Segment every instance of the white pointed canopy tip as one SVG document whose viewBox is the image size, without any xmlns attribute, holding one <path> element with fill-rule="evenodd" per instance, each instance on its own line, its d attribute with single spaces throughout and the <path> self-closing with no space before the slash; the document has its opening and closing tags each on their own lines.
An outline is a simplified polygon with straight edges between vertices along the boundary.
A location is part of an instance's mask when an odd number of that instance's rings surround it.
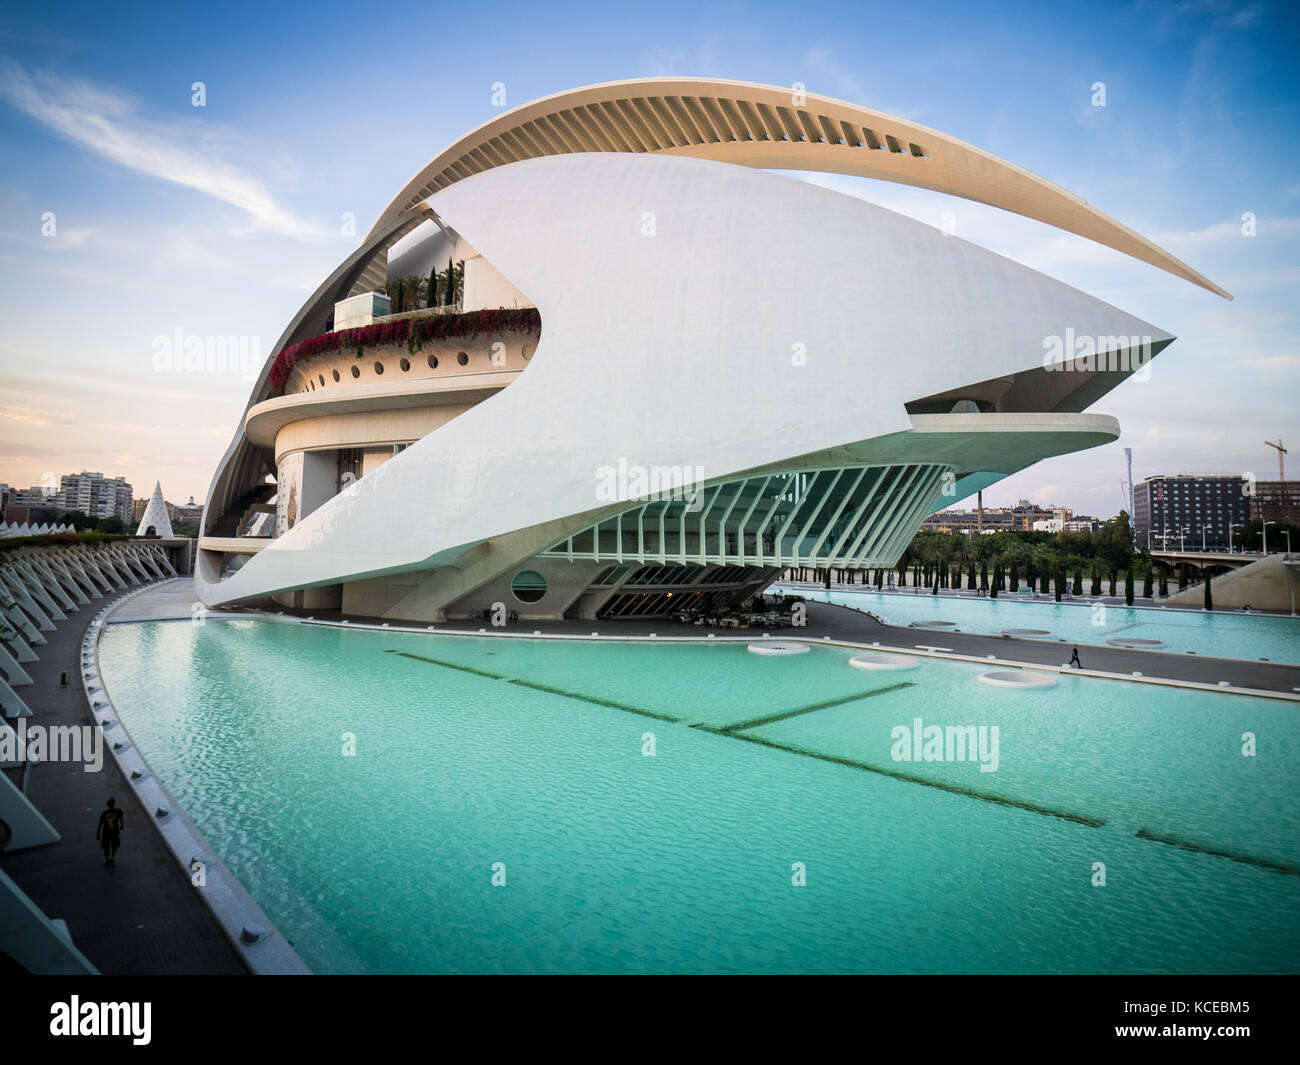
<svg viewBox="0 0 1300 1065">
<path fill-rule="evenodd" d="M 140 537 L 152 535 L 164 538 L 170 538 L 174 535 L 161 489 L 160 482 L 156 482 L 154 490 L 139 523 L 136 535 Z"/>
</svg>

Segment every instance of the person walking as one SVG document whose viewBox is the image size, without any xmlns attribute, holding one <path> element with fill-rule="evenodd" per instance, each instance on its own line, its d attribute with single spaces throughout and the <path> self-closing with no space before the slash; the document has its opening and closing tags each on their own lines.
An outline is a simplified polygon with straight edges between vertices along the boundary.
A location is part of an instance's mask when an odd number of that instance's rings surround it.
<svg viewBox="0 0 1300 1065">
<path fill-rule="evenodd" d="M 100 841 L 105 857 L 105 866 L 115 866 L 115 855 L 120 843 L 120 836 L 124 823 L 123 813 L 116 809 L 115 799 L 109 798 L 107 802 L 107 808 L 101 812 L 96 832 L 96 839 Z"/>
<path fill-rule="evenodd" d="M 1073 649 L 1071 658 L 1068 665 L 1073 668 L 1077 668 L 1082 669 L 1077 646 L 1076 645 Z"/>
</svg>

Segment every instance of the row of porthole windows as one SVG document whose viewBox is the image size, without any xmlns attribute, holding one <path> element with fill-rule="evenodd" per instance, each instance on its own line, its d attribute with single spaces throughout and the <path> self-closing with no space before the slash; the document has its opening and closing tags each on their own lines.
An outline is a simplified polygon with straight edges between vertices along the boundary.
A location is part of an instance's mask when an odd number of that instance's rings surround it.
<svg viewBox="0 0 1300 1065">
<path fill-rule="evenodd" d="M 314 382 L 309 375 L 307 379 L 308 390 L 316 390 L 325 387 L 325 378 L 323 374 L 317 374 L 317 378 Z M 469 364 L 469 355 L 462 351 L 457 354 L 456 359 L 459 366 L 463 367 Z M 431 354 L 425 358 L 429 369 L 437 369 L 439 365 L 438 357 Z M 373 365 L 375 375 L 380 376 L 386 371 L 383 362 L 376 359 Z M 411 363 L 408 358 L 402 357 L 399 363 L 401 371 L 405 373 L 410 371 Z M 360 378 L 361 372 L 359 365 L 354 364 L 350 367 L 351 375 L 354 379 Z M 532 346 L 525 345 L 522 349 L 522 357 L 526 360 L 530 359 L 532 354 Z M 338 369 L 331 370 L 333 379 L 336 383 L 341 381 L 341 375 Z"/>
</svg>

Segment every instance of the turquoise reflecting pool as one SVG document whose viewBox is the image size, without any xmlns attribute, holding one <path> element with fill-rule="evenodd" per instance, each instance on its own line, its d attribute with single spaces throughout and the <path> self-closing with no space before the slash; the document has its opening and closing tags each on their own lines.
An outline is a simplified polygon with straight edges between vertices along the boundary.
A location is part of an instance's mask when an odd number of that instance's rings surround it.
<svg viewBox="0 0 1300 1065">
<path fill-rule="evenodd" d="M 1114 638 L 1157 639 L 1167 644 L 1158 650 L 1232 658 L 1259 659 L 1300 664 L 1300 618 L 1252 614 L 1106 606 L 1101 612 L 1082 602 L 1058 604 L 1049 599 L 1021 601 L 1003 594 L 996 599 L 936 597 L 924 592 L 879 593 L 836 587 L 829 591 L 777 585 L 772 591 L 784 589 L 813 600 L 863 608 L 890 624 L 906 626 L 916 621 L 945 620 L 956 622 L 964 632 L 995 634 L 1010 628 L 1037 628 L 1073 643 L 1103 644 Z"/>
<path fill-rule="evenodd" d="M 826 646 L 796 657 L 758 657 L 739 644 L 633 644 L 435 636 L 251 621 L 109 625 L 100 648 L 106 684 L 136 744 L 221 856 L 314 969 L 325 972 L 1295 972 L 1300 962 L 1300 706 L 1289 702 L 1065 676 L 1048 692 L 1021 692 L 977 683 L 978 665 L 925 659 L 912 671 L 875 673 L 848 667 L 851 650 Z M 925 725 L 998 727 L 997 771 L 971 761 L 896 761 L 898 732 Z M 1256 736 L 1256 757 L 1243 757 L 1243 733 Z M 1093 886 L 1095 863 L 1104 863 L 1106 886 Z"/>
</svg>

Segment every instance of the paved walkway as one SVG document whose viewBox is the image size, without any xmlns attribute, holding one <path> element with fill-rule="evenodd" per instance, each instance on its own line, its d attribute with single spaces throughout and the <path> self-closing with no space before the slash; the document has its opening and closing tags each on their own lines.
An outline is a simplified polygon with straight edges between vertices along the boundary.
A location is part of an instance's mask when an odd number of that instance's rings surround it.
<svg viewBox="0 0 1300 1065">
<path fill-rule="evenodd" d="M 99 773 L 86 773 L 81 763 L 49 762 L 32 768 L 28 793 L 33 803 L 62 836 L 57 844 L 0 856 L 0 866 L 50 918 L 65 918 L 75 945 L 105 974 L 245 974 L 243 961 L 168 850 L 107 751 Z M 108 597 L 100 597 L 45 634 L 49 643 L 35 648 L 41 660 L 24 665 L 34 683 L 18 690 L 33 713 L 28 725 L 81 725 L 93 723 L 80 682 L 79 651 L 86 628 Z M 99 815 L 111 795 L 126 818 L 115 868 L 106 867 L 94 834 Z M 59 686 L 59 672 L 67 670 L 71 682 L 66 689 Z M 162 588 L 191 585 L 187 579 L 165 583 Z"/>
<path fill-rule="evenodd" d="M 192 578 L 180 577 L 155 584 L 146 591 L 132 597 L 113 611 L 107 620 L 111 623 L 124 621 L 192 619 L 196 611 L 203 609 L 195 591 Z M 220 615 L 220 611 L 208 611 L 207 616 Z"/>
<path fill-rule="evenodd" d="M 1298 695 L 1300 691 L 1300 666 L 1207 657 L 1189 654 L 1136 650 L 1078 644 L 1080 657 L 1086 672 L 1129 677 L 1139 671 L 1144 677 L 1213 685 L 1227 680 L 1233 687 Z M 985 635 L 921 630 L 886 625 L 851 608 L 809 603 L 809 619 L 829 611 L 836 615 L 825 620 L 832 637 L 862 642 L 878 642 L 902 648 L 938 647 L 956 654 L 982 658 L 992 655 L 1002 660 L 1056 666 L 1067 665 L 1073 644 L 1060 642 Z"/>
</svg>

